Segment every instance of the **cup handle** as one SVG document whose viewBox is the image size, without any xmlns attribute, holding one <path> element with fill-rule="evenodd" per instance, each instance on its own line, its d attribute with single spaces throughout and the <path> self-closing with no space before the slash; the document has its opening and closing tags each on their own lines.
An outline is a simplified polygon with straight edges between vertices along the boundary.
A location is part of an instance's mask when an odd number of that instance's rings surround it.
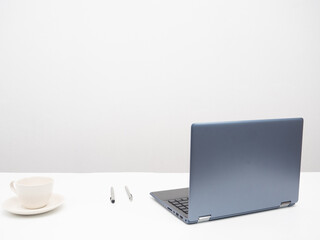
<svg viewBox="0 0 320 240">
<path fill-rule="evenodd" d="M 16 194 L 17 194 L 14 184 L 15 181 L 13 181 L 10 183 L 10 187 L 12 191 Z"/>
</svg>

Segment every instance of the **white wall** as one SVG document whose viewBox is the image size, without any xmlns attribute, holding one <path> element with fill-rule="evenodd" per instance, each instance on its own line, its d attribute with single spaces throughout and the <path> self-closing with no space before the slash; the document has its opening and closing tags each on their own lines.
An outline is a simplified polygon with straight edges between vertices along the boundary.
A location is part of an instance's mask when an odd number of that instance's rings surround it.
<svg viewBox="0 0 320 240">
<path fill-rule="evenodd" d="M 44 1 L 0 0 L 0 171 L 59 171 L 157 171 L 180 172 L 189 171 L 189 150 L 190 124 L 194 122 L 287 117 L 305 117 L 302 171 L 320 171 L 320 13 L 320 1 L 298 0 L 231 0 L 161 0 L 157 1 L 147 0 L 48 0 Z"/>
</svg>

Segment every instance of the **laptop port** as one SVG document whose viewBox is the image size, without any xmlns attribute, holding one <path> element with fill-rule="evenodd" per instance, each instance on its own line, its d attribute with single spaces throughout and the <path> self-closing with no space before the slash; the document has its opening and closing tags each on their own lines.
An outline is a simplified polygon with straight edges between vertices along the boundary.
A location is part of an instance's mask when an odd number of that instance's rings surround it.
<svg viewBox="0 0 320 240">
<path fill-rule="evenodd" d="M 180 219 L 184 219 L 183 218 L 180 214 Z"/>
<path fill-rule="evenodd" d="M 176 216 L 179 216 L 178 212 L 177 214 L 176 212 Z"/>
<path fill-rule="evenodd" d="M 166 208 L 172 212 L 172 209 L 168 207 Z"/>
</svg>

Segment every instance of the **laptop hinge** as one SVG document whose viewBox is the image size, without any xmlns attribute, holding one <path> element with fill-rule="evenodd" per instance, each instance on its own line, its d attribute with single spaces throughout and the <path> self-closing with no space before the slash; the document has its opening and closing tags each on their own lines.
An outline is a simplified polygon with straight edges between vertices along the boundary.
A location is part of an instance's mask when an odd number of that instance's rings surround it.
<svg viewBox="0 0 320 240">
<path fill-rule="evenodd" d="M 211 215 L 207 215 L 209 216 L 203 216 L 198 218 L 198 223 L 208 221 L 210 220 Z"/>
<path fill-rule="evenodd" d="M 286 202 L 281 202 L 280 207 L 286 207 L 290 205 L 291 203 L 291 201 L 284 201 Z"/>
</svg>

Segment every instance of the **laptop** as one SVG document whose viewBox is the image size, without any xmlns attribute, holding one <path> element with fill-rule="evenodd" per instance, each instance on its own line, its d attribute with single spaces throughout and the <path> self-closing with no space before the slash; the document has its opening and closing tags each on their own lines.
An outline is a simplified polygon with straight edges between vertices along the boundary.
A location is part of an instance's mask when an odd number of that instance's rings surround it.
<svg viewBox="0 0 320 240">
<path fill-rule="evenodd" d="M 298 201 L 303 127 L 303 118 L 288 118 L 286 119 L 252 120 L 246 121 L 207 123 L 196 123 L 191 125 L 191 144 L 190 165 L 189 188 L 151 192 L 153 198 L 175 216 L 187 224 L 191 224 L 246 214 L 292 206 Z"/>
</svg>

